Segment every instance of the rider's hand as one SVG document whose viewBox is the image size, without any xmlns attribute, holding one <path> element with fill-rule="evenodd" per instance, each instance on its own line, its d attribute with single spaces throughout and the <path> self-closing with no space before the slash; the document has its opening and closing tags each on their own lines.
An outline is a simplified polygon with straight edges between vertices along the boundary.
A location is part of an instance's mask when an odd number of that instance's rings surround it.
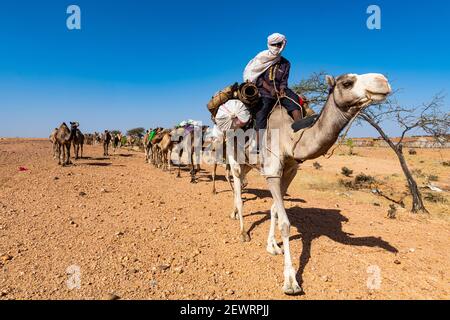
<svg viewBox="0 0 450 320">
<path fill-rule="evenodd" d="M 285 89 L 280 89 L 280 96 L 284 97 L 285 95 L 286 97 Z"/>
</svg>

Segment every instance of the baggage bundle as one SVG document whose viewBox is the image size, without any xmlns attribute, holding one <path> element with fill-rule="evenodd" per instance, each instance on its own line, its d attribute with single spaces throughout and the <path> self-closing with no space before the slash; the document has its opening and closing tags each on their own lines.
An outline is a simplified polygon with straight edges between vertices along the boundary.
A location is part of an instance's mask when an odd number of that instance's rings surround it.
<svg viewBox="0 0 450 320">
<path fill-rule="evenodd" d="M 215 118 L 215 124 L 220 130 L 224 132 L 228 130 L 237 129 L 243 128 L 251 119 L 251 115 L 249 110 L 245 104 L 241 101 L 237 99 L 231 99 L 226 102 L 218 108 Z"/>
<path fill-rule="evenodd" d="M 228 86 L 214 95 L 211 99 L 207 105 L 208 109 L 211 114 L 213 122 L 215 123 L 217 114 L 220 107 L 226 103 L 231 100 L 235 100 L 239 101 L 243 104 L 248 108 L 252 107 L 258 102 L 259 98 L 259 93 L 258 89 L 254 84 L 250 82 L 240 84 L 236 83 L 232 85 Z M 232 106 L 235 107 L 235 105 Z"/>
</svg>

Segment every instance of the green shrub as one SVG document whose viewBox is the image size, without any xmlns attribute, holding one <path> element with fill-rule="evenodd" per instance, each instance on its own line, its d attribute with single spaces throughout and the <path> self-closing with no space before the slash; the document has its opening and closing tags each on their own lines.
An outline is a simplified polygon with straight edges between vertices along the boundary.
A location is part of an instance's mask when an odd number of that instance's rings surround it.
<svg viewBox="0 0 450 320">
<path fill-rule="evenodd" d="M 341 170 L 341 174 L 347 177 L 349 177 L 353 174 L 353 170 L 350 169 L 346 167 L 342 167 Z"/>
</svg>

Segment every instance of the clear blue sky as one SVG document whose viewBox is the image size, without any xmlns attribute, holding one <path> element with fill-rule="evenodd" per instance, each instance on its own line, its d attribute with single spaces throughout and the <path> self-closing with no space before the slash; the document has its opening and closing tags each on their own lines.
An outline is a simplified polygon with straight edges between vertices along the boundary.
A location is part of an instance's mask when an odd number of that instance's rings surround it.
<svg viewBox="0 0 450 320">
<path fill-rule="evenodd" d="M 208 122 L 209 115 L 205 105 L 213 93 L 232 82 L 241 80 L 243 68 L 254 55 L 266 47 L 266 37 L 273 32 L 285 33 L 288 38 L 288 45 L 284 55 L 292 64 L 290 84 L 294 83 L 314 71 L 326 70 L 331 74 L 377 72 L 388 75 L 395 89 L 401 88 L 400 102 L 416 105 L 428 100 L 438 91 L 450 92 L 450 2 L 441 0 L 415 1 L 384 0 L 368 1 L 363 0 L 343 1 L 326 0 L 308 1 L 192 1 L 93 0 L 53 1 L 48 0 L 32 1 L 3 1 L 0 8 L 0 136 L 48 137 L 51 128 L 58 126 L 63 121 L 79 121 L 82 129 L 86 132 L 108 128 L 125 130 L 134 127 L 171 126 L 184 119 L 191 118 Z M 66 8 L 71 4 L 80 5 L 82 13 L 82 31 L 69 31 L 66 27 Z M 378 4 L 382 11 L 382 28 L 379 32 L 366 29 L 366 8 L 371 4 Z M 376 135 L 369 127 L 356 127 L 351 134 L 361 136 Z M 399 133 L 396 124 L 389 124 L 388 131 L 392 134 Z"/>
</svg>

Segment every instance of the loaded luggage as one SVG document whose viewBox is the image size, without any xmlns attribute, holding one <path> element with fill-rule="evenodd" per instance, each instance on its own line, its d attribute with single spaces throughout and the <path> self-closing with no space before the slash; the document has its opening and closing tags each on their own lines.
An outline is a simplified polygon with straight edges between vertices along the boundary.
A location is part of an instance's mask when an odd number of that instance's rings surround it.
<svg viewBox="0 0 450 320">
<path fill-rule="evenodd" d="M 218 112 L 219 108 L 230 100 L 235 99 L 240 101 L 244 104 L 249 108 L 253 107 L 258 102 L 259 98 L 259 92 L 257 87 L 253 83 L 248 82 L 240 84 L 236 83 L 225 88 L 214 95 L 211 99 L 207 105 L 208 109 L 211 114 L 213 122 L 215 123 L 215 119 Z"/>
</svg>

